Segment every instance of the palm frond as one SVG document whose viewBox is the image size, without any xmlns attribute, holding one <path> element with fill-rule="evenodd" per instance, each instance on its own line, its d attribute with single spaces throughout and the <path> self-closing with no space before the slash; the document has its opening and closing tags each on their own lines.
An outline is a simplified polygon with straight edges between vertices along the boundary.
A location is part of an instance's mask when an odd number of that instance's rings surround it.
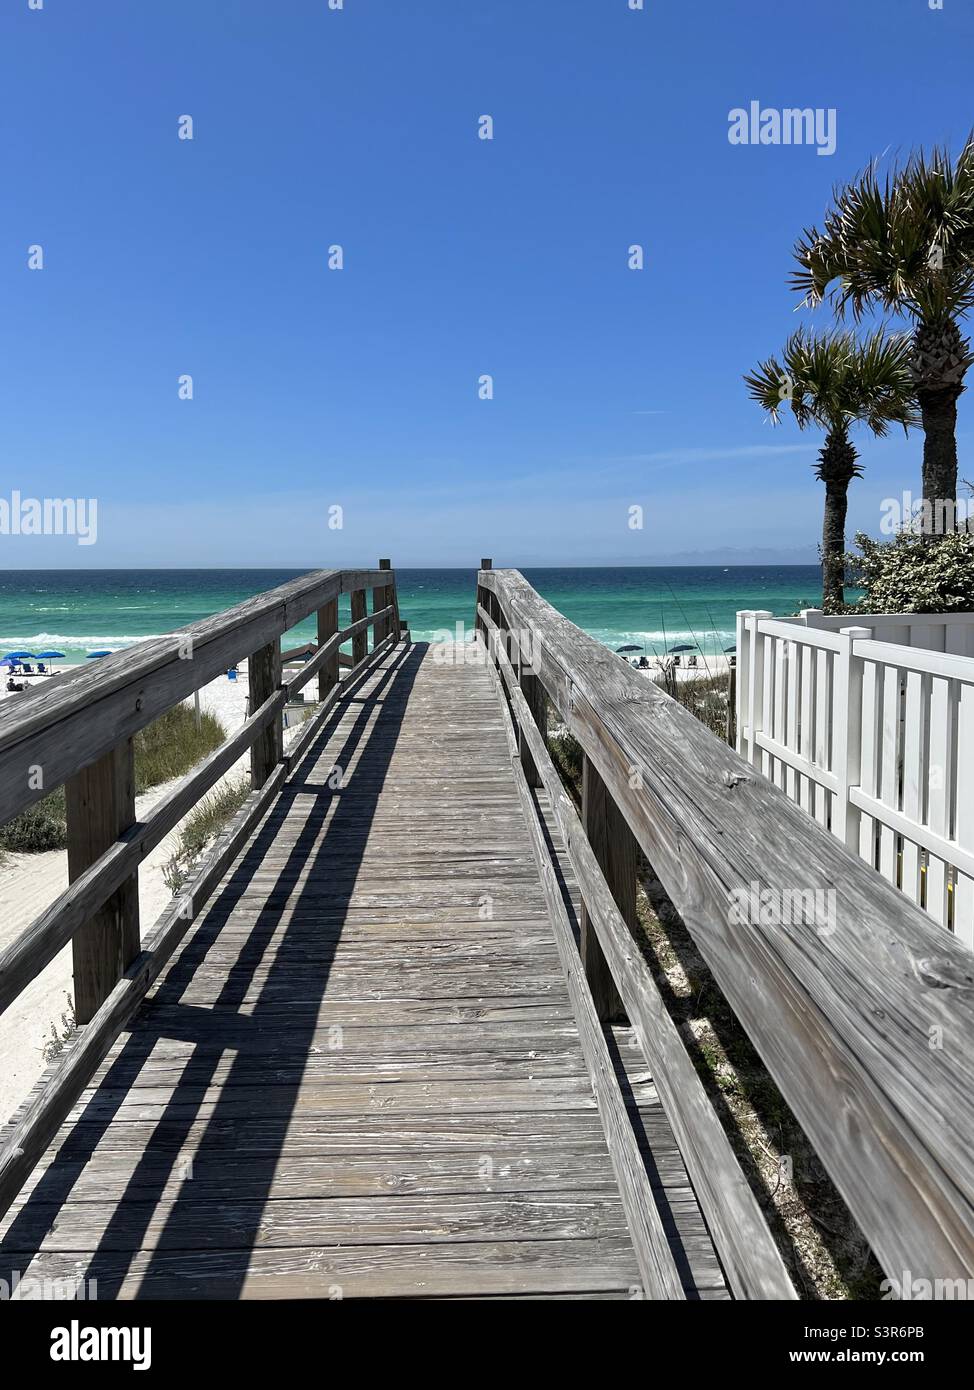
<svg viewBox="0 0 974 1390">
<path fill-rule="evenodd" d="M 974 132 L 968 138 L 955 161 L 946 146 L 912 153 L 903 165 L 894 165 L 881 179 L 875 161 L 848 184 L 835 189 L 821 228 L 807 227 L 796 243 L 790 284 L 810 307 L 828 300 L 840 319 L 849 312 L 857 322 L 868 310 L 902 313 L 927 324 L 964 316 L 974 307 Z"/>
</svg>

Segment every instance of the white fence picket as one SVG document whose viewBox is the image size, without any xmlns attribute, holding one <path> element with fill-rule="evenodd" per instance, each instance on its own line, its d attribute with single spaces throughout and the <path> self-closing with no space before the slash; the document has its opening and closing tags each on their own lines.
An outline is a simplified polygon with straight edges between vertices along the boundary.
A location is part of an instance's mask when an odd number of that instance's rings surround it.
<svg viewBox="0 0 974 1390">
<path fill-rule="evenodd" d="M 767 612 L 739 614 L 738 747 L 747 758 L 801 806 L 922 907 L 936 923 L 949 927 L 974 950 L 974 614 L 924 615 L 863 615 L 870 629 L 848 628 L 848 619 L 808 609 L 800 619 L 775 619 Z"/>
<path fill-rule="evenodd" d="M 974 683 L 961 686 L 957 712 L 957 755 L 954 765 L 956 773 L 955 792 L 955 839 L 962 849 L 974 852 Z M 954 884 L 953 926 L 954 934 L 974 950 L 974 875 L 957 871 Z"/>
<path fill-rule="evenodd" d="M 926 798 L 926 822 L 934 834 L 944 839 L 950 835 L 951 767 L 952 728 L 953 716 L 950 679 L 931 675 Z M 925 910 L 940 925 L 948 924 L 947 863 L 942 857 L 929 853 L 925 876 Z"/>
</svg>

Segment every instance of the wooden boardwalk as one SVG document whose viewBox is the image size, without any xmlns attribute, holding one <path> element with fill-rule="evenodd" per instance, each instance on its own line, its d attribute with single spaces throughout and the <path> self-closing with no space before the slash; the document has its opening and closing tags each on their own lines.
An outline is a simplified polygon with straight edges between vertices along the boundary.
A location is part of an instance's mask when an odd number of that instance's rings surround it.
<svg viewBox="0 0 974 1390">
<path fill-rule="evenodd" d="M 398 644 L 340 700 L 125 1035 L 116 1043 L 0 1227 L 0 1276 L 94 1279 L 98 1297 L 551 1297 L 637 1297 L 640 1277 L 511 763 L 504 708 L 485 665 L 457 662 L 456 651 Z M 727 1297 L 724 1279 L 669 1125 L 630 1034 L 622 1032 L 618 1055 L 670 1244 L 687 1296 Z"/>
</svg>

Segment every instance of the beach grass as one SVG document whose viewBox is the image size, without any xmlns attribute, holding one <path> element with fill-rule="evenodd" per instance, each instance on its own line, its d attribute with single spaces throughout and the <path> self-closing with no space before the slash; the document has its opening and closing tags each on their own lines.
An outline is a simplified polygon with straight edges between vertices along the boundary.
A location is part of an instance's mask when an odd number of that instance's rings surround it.
<svg viewBox="0 0 974 1390">
<path fill-rule="evenodd" d="M 251 790 L 250 778 L 244 777 L 236 781 L 226 783 L 199 804 L 186 818 L 181 827 L 178 848 L 166 864 L 163 871 L 165 882 L 174 896 L 192 875 L 195 866 L 208 846 L 242 806 Z"/>
<path fill-rule="evenodd" d="M 136 795 L 184 774 L 225 741 L 227 733 L 219 720 L 210 713 L 202 713 L 198 726 L 194 710 L 186 704 L 176 705 L 134 736 Z M 0 827 L 0 851 L 33 853 L 67 848 L 67 836 L 65 791 L 61 786 L 45 798 Z"/>
</svg>

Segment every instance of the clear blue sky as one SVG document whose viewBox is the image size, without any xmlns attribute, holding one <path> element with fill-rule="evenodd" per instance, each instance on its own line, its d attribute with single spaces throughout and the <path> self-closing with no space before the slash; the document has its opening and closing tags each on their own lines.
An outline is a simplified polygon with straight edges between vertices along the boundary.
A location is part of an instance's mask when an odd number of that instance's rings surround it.
<svg viewBox="0 0 974 1390">
<path fill-rule="evenodd" d="M 0 537 L 0 567 L 352 563 L 390 554 L 399 565 L 498 563 L 651 563 L 683 552 L 815 560 L 822 492 L 811 473 L 816 441 L 787 422 L 774 432 L 743 391 L 740 375 L 799 324 L 787 282 L 794 236 L 822 214 L 831 187 L 883 151 L 963 137 L 973 122 L 974 7 L 969 0 L 831 0 L 649 0 L 641 13 L 618 0 L 346 0 L 339 12 L 320 0 L 96 0 L 3 0 L 0 29 L 2 119 L 0 495 L 97 497 L 99 543 Z M 813 147 L 731 146 L 727 113 L 755 100 L 767 107 L 836 108 L 837 152 L 824 158 Z M 853 485 L 850 526 L 877 530 L 880 498 L 919 484 L 920 436 L 862 445 L 867 478 Z M 961 400 L 961 473 L 967 472 L 974 405 Z M 626 268 L 630 243 L 646 246 L 645 271 Z M 346 268 L 328 271 L 327 248 L 342 244 Z M 44 270 L 27 270 L 27 247 L 43 245 Z M 493 374 L 495 399 L 478 400 L 478 377 Z M 493 142 L 476 138 L 481 114 L 495 119 Z M 644 530 L 629 530 L 627 507 L 644 506 Z M 177 139 L 178 117 L 194 118 L 193 142 Z M 178 377 L 193 376 L 194 400 L 178 400 Z M 327 529 L 330 505 L 344 507 L 344 529 Z"/>
</svg>

